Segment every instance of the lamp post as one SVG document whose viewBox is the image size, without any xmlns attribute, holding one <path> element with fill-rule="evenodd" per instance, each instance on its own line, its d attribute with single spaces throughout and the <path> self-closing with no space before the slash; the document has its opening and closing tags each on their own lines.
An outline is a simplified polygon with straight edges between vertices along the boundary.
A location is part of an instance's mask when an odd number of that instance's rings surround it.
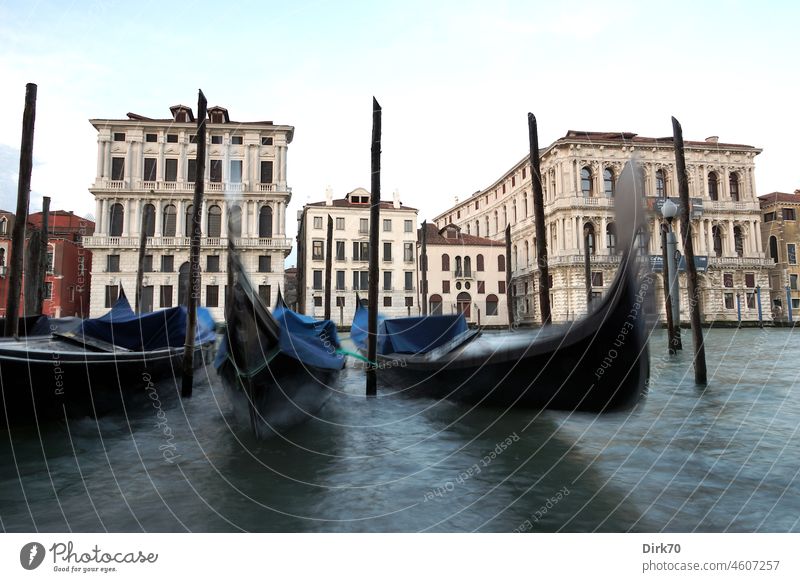
<svg viewBox="0 0 800 582">
<path fill-rule="evenodd" d="M 793 311 L 792 302 L 791 289 L 789 285 L 786 285 L 785 290 L 786 288 L 787 306 L 788 322 L 793 325 Z"/>
<path fill-rule="evenodd" d="M 677 243 L 673 228 L 672 223 L 678 211 L 677 205 L 668 198 L 661 207 L 661 211 L 662 215 L 667 222 L 666 241 L 666 258 L 669 263 L 667 271 L 669 282 L 669 293 L 671 300 L 671 304 L 674 333 L 672 340 L 672 346 L 677 350 L 682 349 L 680 329 L 680 303 L 679 280 L 677 257 Z"/>
</svg>

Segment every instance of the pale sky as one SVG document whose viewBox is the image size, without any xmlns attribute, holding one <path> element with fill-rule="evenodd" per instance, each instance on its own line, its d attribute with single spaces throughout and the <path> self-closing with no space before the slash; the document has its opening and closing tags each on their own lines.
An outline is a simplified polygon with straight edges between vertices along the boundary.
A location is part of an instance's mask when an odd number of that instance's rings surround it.
<svg viewBox="0 0 800 582">
<path fill-rule="evenodd" d="M 295 138 L 288 151 L 288 182 L 294 191 L 286 222 L 291 237 L 296 230 L 296 212 L 305 202 L 322 200 L 329 184 L 338 198 L 358 186 L 370 188 L 371 99 L 374 94 L 383 107 L 382 193 L 387 200 L 397 188 L 404 204 L 420 209 L 420 223 L 489 184 L 527 153 L 527 111 L 537 115 L 542 147 L 573 129 L 593 131 L 630 131 L 653 138 L 671 135 L 671 114 L 681 121 L 687 141 L 718 134 L 720 141 L 749 144 L 765 150 L 756 159 L 757 193 L 800 189 L 798 92 L 799 7 L 796 2 L 585 2 L 581 1 L 315 2 L 65 2 L 0 0 L 0 105 L 0 207 L 14 211 L 25 82 L 38 83 L 38 94 L 31 209 L 39 209 L 42 195 L 51 195 L 53 208 L 93 214 L 95 201 L 87 189 L 95 176 L 97 135 L 88 118 L 124 118 L 129 111 L 152 117 L 167 117 L 169 106 L 182 102 L 196 109 L 197 89 L 202 88 L 210 104 L 227 107 L 233 120 L 267 120 L 295 126 Z"/>
</svg>

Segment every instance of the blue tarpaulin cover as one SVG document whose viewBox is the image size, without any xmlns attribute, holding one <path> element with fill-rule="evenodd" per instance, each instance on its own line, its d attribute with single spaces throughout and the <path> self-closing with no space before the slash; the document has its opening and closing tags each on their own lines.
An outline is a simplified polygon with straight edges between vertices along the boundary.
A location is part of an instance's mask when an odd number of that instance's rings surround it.
<svg viewBox="0 0 800 582">
<path fill-rule="evenodd" d="M 395 353 L 402 354 L 421 354 L 426 353 L 454 339 L 469 330 L 464 314 L 460 314 L 417 317 L 387 318 L 379 315 L 377 349 L 379 354 L 384 355 Z M 367 347 L 368 327 L 368 310 L 360 305 L 356 311 L 351 329 L 351 338 L 359 349 L 365 351 Z"/>
<path fill-rule="evenodd" d="M 282 353 L 308 365 L 324 369 L 340 370 L 345 366 L 345 357 L 337 352 L 340 346 L 335 324 L 329 320 L 317 320 L 311 317 L 297 313 L 283 306 L 279 306 L 273 309 L 272 313 L 280 326 L 279 346 Z"/>
<path fill-rule="evenodd" d="M 185 306 L 164 309 L 150 313 L 138 315 L 132 310 L 126 297 L 122 294 L 109 312 L 99 318 L 84 320 L 75 332 L 79 335 L 83 335 L 135 351 L 148 351 L 168 347 L 179 347 L 184 345 L 188 310 Z M 198 306 L 196 341 L 199 344 L 215 341 L 216 337 L 213 319 L 207 309 Z"/>
</svg>

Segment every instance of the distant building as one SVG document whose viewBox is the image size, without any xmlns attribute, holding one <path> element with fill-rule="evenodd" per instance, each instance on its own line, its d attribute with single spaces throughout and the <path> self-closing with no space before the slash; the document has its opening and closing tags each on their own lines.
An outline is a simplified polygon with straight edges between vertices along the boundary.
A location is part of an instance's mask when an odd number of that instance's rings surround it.
<svg viewBox="0 0 800 582">
<path fill-rule="evenodd" d="M 297 287 L 298 271 L 296 267 L 292 267 L 285 270 L 283 293 L 285 303 L 293 310 L 297 310 L 297 299 L 298 301 Z"/>
<path fill-rule="evenodd" d="M 800 189 L 792 193 L 773 192 L 759 197 L 763 221 L 762 234 L 763 246 L 767 251 L 767 257 L 774 261 L 774 265 L 769 271 L 769 310 L 765 309 L 765 315 L 769 312 L 775 321 L 784 322 L 789 321 L 789 309 L 791 305 L 793 321 L 797 321 L 800 314 L 800 267 L 798 263 L 798 249 L 800 245 L 800 223 L 797 218 L 800 214 Z"/>
<path fill-rule="evenodd" d="M 661 271 L 660 214 L 656 211 L 667 197 L 679 203 L 673 137 L 651 138 L 625 132 L 571 131 L 540 151 L 552 313 L 555 322 L 575 319 L 588 311 L 583 251 L 589 246 L 592 296 L 599 297 L 610 287 L 619 265 L 618 236 L 629 236 L 616 230 L 614 210 L 616 181 L 627 161 L 636 155 L 644 171 L 649 241 L 645 250 L 656 270 Z M 720 142 L 715 136 L 702 141 L 685 141 L 693 236 L 705 321 L 737 321 L 737 294 L 743 321 L 757 321 L 757 286 L 767 287 L 771 261 L 765 258 L 762 246 L 761 211 L 756 194 L 753 160 L 762 151 L 752 146 Z M 538 296 L 538 269 L 529 160 L 527 154 L 492 184 L 462 200 L 435 218 L 438 228 L 454 223 L 468 234 L 503 240 L 505 227 L 511 224 L 512 246 L 512 289 L 517 322 L 540 323 Z M 681 273 L 681 318 L 688 322 L 689 314 L 685 273 Z M 663 310 L 663 285 L 658 281 L 656 304 Z M 674 225 L 680 230 L 680 219 Z"/>
<path fill-rule="evenodd" d="M 459 311 L 463 312 L 468 321 L 485 326 L 498 326 L 507 325 L 507 303 L 505 242 L 464 234 L 460 227 L 451 224 L 440 228 L 430 223 L 425 225 L 427 229 L 426 245 L 428 261 L 427 281 L 429 314 L 450 314 Z M 418 253 L 418 264 L 421 265 L 421 244 Z M 422 284 L 422 279 L 420 274 L 420 289 Z"/>
<path fill-rule="evenodd" d="M 47 272 L 45 278 L 45 298 L 42 310 L 44 314 L 54 317 L 75 316 L 83 317 L 89 315 L 89 299 L 91 284 L 92 253 L 82 247 L 82 237 L 91 235 L 94 231 L 94 222 L 76 215 L 70 211 L 51 211 L 49 216 L 48 237 Z M 8 290 L 8 262 L 11 252 L 11 232 L 13 228 L 14 214 L 6 211 L 0 211 L 0 316 L 5 316 L 6 302 Z M 28 221 L 29 229 L 42 229 L 42 212 L 30 214 Z M 20 303 L 20 315 L 24 314 L 24 295 Z"/>
<path fill-rule="evenodd" d="M 196 121 L 191 107 L 174 105 L 169 118 L 155 119 L 129 112 L 126 119 L 90 119 L 98 134 L 96 177 L 90 191 L 96 198 L 97 233 L 84 239 L 86 247 L 94 251 L 91 303 L 91 315 L 101 315 L 115 301 L 120 283 L 134 298 L 140 236 L 143 216 L 147 217 L 147 249 L 142 304 L 142 312 L 187 303 L 189 287 L 189 253 L 193 195 L 196 170 Z M 201 213 L 201 285 L 200 304 L 206 306 L 218 320 L 224 316 L 224 305 L 228 238 L 233 236 L 245 268 L 261 297 L 271 306 L 278 286 L 283 284 L 284 260 L 292 248 L 285 234 L 285 211 L 292 195 L 287 183 L 287 148 L 293 137 L 294 127 L 266 121 L 233 122 L 224 107 L 211 107 L 208 111 L 204 181 L 205 191 Z"/>
<path fill-rule="evenodd" d="M 370 192 L 359 188 L 334 201 L 332 191 L 328 188 L 325 201 L 306 204 L 298 214 L 298 307 L 301 312 L 317 317 L 323 316 L 325 257 L 327 220 L 330 215 L 334 221 L 331 307 L 332 319 L 341 325 L 349 326 L 354 315 L 356 292 L 365 301 L 368 295 Z M 379 308 L 380 313 L 393 317 L 419 313 L 416 265 L 417 210 L 403 205 L 396 192 L 392 201 L 381 201 Z"/>
</svg>

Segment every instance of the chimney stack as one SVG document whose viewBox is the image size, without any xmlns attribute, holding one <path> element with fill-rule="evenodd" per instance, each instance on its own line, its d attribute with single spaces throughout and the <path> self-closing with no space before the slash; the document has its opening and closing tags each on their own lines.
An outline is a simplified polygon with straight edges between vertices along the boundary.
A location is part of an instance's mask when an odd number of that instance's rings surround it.
<svg viewBox="0 0 800 582">
<path fill-rule="evenodd" d="M 399 197 L 399 191 L 400 190 L 396 189 L 393 192 L 393 208 L 398 209 L 401 207 L 401 203 Z"/>
<path fill-rule="evenodd" d="M 333 193 L 332 188 L 331 186 L 327 186 L 325 192 L 325 200 L 326 206 L 332 206 L 333 204 Z"/>
</svg>

